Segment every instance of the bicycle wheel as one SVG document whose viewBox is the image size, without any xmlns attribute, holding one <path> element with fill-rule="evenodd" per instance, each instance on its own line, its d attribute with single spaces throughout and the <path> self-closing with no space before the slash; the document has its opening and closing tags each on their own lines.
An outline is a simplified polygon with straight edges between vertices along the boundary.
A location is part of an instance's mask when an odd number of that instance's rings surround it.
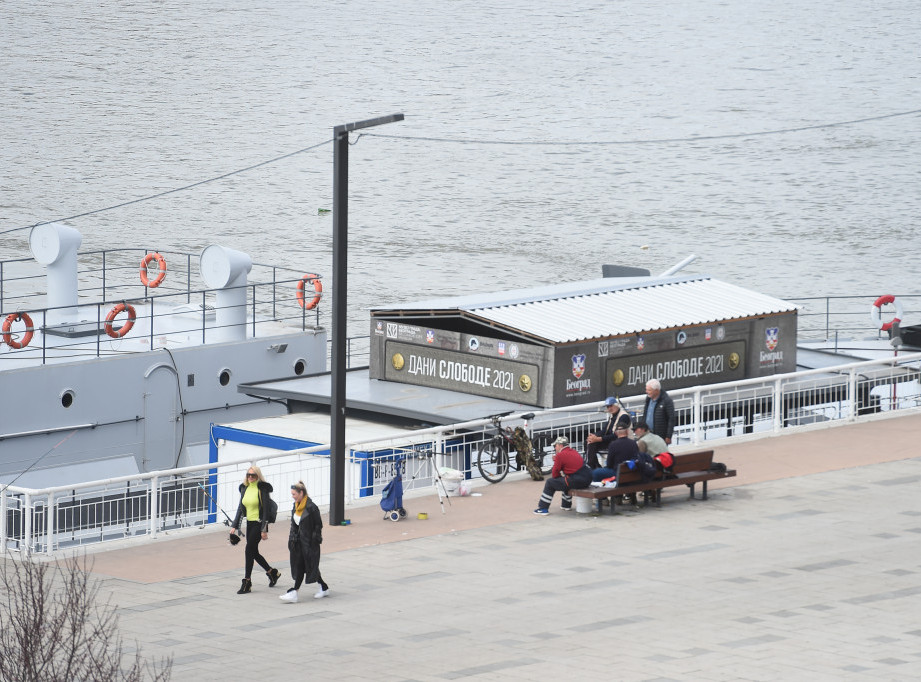
<svg viewBox="0 0 921 682">
<path fill-rule="evenodd" d="M 533 456 L 539 467 L 542 474 L 547 475 L 551 472 L 555 454 L 554 446 L 545 444 L 541 445 L 536 440 L 532 443 L 533 447 Z"/>
<path fill-rule="evenodd" d="M 509 462 L 508 451 L 494 440 L 491 440 L 484 443 L 480 448 L 477 457 L 477 466 L 480 473 L 483 478 L 492 483 L 498 483 L 506 477 L 509 467 Z"/>
</svg>

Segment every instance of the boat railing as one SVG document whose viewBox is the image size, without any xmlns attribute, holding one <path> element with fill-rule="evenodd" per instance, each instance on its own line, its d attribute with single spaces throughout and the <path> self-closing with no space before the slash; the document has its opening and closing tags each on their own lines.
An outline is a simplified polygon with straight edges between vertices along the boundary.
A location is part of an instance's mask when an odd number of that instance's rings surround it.
<svg viewBox="0 0 921 682">
<path fill-rule="evenodd" d="M 837 338 L 876 337 L 882 338 L 886 335 L 873 322 L 870 314 L 872 305 L 880 296 L 861 296 L 841 295 L 839 296 L 828 296 L 789 298 L 784 299 L 802 307 L 798 313 L 798 339 L 805 341 L 814 340 L 833 340 Z M 902 306 L 904 317 L 901 321 L 902 326 L 921 323 L 921 295 L 894 295 Z M 883 312 L 883 321 L 888 321 L 885 316 Z"/>
<path fill-rule="evenodd" d="M 211 464 L 38 489 L 8 486 L 0 492 L 0 553 L 12 550 L 50 553 L 80 545 L 139 537 L 154 537 L 167 531 L 218 524 L 224 521 L 222 510 L 235 510 L 238 499 L 237 488 L 253 458 L 221 459 L 219 441 L 233 439 L 232 430 L 217 426 L 211 441 Z M 723 444 L 793 432 L 921 412 L 921 352 L 825 368 L 670 391 L 675 404 L 677 422 L 671 444 L 677 451 L 700 448 L 702 444 Z M 482 444 L 495 437 L 490 418 L 393 434 L 389 437 L 346 443 L 345 503 L 375 503 L 384 486 L 399 472 L 407 493 L 429 489 L 438 481 L 435 472 L 456 471 L 465 479 L 478 478 L 477 455 Z M 329 445 L 309 444 L 286 451 L 260 449 L 259 464 L 267 479 L 281 487 L 303 479 L 318 505 L 330 504 Z M 550 437 L 564 435 L 581 451 L 587 433 L 605 420 L 600 402 L 583 405 L 539 411 L 527 416 L 533 433 Z M 645 395 L 623 396 L 624 408 L 641 418 Z M 512 426 L 524 424 L 525 414 L 509 414 L 502 424 Z M 252 433 L 246 431 L 240 442 L 252 442 Z"/>
<path fill-rule="evenodd" d="M 254 264 L 245 285 L 220 290 L 207 287 L 194 266 L 198 256 L 175 252 L 159 252 L 168 259 L 168 275 L 156 289 L 140 282 L 138 262 L 150 251 L 143 249 L 121 249 L 80 253 L 78 263 L 78 295 L 76 305 L 46 307 L 45 271 L 32 259 L 0 262 L 3 277 L 0 287 L 0 316 L 25 313 L 32 326 L 23 318 L 11 326 L 11 337 L 20 348 L 6 344 L 3 351 L 5 358 L 44 363 L 52 359 L 76 359 L 152 349 L 174 345 L 197 345 L 227 339 L 227 332 L 237 329 L 234 337 L 245 338 L 281 333 L 286 329 L 304 330 L 321 326 L 319 305 L 310 306 L 315 293 L 311 288 L 304 297 L 305 306 L 298 299 L 297 288 L 303 274 L 288 268 Z M 238 311 L 244 305 L 239 302 L 229 305 L 220 303 L 220 292 L 245 289 L 245 311 Z M 231 323 L 222 322 L 222 311 L 238 312 Z"/>
<path fill-rule="evenodd" d="M 79 252 L 77 258 L 78 297 L 81 301 L 112 300 L 142 296 L 154 291 L 186 294 L 190 302 L 194 293 L 208 288 L 203 281 L 197 268 L 200 254 L 175 251 L 156 251 L 144 248 L 122 248 Z M 0 311 L 15 312 L 28 308 L 33 300 L 47 293 L 45 267 L 30 257 L 0 261 Z M 248 284 L 272 285 L 294 287 L 305 273 L 291 268 L 254 263 L 248 277 Z M 158 252 L 167 262 L 167 273 L 159 287 L 145 287 L 140 279 L 140 264 L 146 256 Z M 286 292 L 279 292 L 279 297 L 289 294 L 293 301 L 295 294 L 293 288 Z"/>
</svg>

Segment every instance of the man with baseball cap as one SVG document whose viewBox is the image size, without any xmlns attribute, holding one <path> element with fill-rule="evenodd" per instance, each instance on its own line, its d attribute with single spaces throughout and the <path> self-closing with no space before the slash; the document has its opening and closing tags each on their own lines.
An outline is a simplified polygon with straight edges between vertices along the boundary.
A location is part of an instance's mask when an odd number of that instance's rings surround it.
<svg viewBox="0 0 921 682">
<path fill-rule="evenodd" d="M 586 463 L 591 469 L 596 469 L 601 466 L 598 459 L 598 452 L 607 450 L 610 445 L 615 439 L 615 426 L 624 426 L 629 428 L 632 422 L 630 415 L 626 411 L 621 409 L 617 397 L 609 397 L 605 400 L 604 408 L 610 416 L 600 431 L 590 433 L 586 439 Z"/>
<path fill-rule="evenodd" d="M 556 453 L 550 477 L 546 481 L 539 501 L 538 508 L 534 510 L 534 514 L 541 515 L 548 515 L 554 493 L 558 490 L 562 492 L 561 510 L 568 511 L 572 510 L 572 497 L 569 493 L 570 490 L 588 487 L 592 479 L 592 472 L 585 464 L 581 455 L 574 449 L 570 447 L 569 440 L 563 436 L 559 436 L 553 443 Z"/>
</svg>

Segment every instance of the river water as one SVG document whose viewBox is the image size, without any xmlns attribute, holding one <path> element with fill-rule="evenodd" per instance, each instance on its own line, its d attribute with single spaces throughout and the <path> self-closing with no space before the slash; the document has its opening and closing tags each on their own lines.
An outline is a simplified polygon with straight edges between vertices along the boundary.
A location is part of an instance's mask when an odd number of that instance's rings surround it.
<svg viewBox="0 0 921 682">
<path fill-rule="evenodd" d="M 0 3 L 0 122 L 0 258 L 22 254 L 28 232 L 14 228 L 100 209 L 228 173 L 317 144 L 315 149 L 179 193 L 67 221 L 84 234 L 83 249 L 130 245 L 193 251 L 215 242 L 250 253 L 254 260 L 322 272 L 331 285 L 332 216 L 332 169 L 332 126 L 402 111 L 406 120 L 352 136 L 350 152 L 350 332 L 367 333 L 367 308 L 398 301 L 528 286 L 600 276 L 600 263 L 630 263 L 659 273 L 692 252 L 699 258 L 686 272 L 703 273 L 778 296 L 917 293 L 921 214 L 921 114 L 888 116 L 921 109 L 921 13 L 915 0 L 751 3 L 746 0 L 685 0 L 681 2 L 512 0 L 291 2 L 152 2 L 40 3 L 6 0 Z"/>
</svg>

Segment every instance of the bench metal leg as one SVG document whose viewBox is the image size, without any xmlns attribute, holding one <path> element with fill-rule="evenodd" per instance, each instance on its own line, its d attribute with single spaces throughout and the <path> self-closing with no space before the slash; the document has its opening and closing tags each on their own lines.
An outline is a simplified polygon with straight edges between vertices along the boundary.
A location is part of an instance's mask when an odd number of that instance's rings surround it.
<svg viewBox="0 0 921 682">
<path fill-rule="evenodd" d="M 707 500 L 707 495 L 708 485 L 707 487 L 708 482 L 703 480 L 702 485 L 702 498 L 703 500 Z"/>
<path fill-rule="evenodd" d="M 690 492 L 690 499 L 694 499 L 695 497 L 695 484 L 691 483 L 693 484 L 687 484 L 688 487 Z"/>
</svg>

